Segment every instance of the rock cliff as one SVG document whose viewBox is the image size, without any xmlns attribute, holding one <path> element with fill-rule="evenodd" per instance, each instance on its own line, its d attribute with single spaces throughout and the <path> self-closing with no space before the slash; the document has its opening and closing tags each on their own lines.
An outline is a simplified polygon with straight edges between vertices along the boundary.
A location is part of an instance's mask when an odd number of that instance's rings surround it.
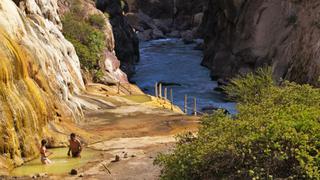
<svg viewBox="0 0 320 180">
<path fill-rule="evenodd" d="M 56 122 L 67 121 L 80 121 L 83 117 L 82 108 L 93 109 L 97 109 L 96 105 L 91 104 L 80 97 L 86 90 L 80 63 L 74 47 L 62 34 L 63 29 L 60 15 L 68 11 L 68 1 L 58 0 L 0 0 L 0 7 L 0 118 L 0 132 L 2 136 L 0 139 L 0 174 L 6 169 L 20 164 L 25 160 L 32 158 L 38 154 L 38 146 L 42 137 L 54 137 L 51 130 Z M 111 26 L 108 19 L 104 19 L 106 25 L 103 30 L 106 38 L 106 43 L 104 49 L 103 59 L 100 64 L 104 72 L 102 79 L 103 83 L 127 82 L 127 76 L 119 69 L 120 63 L 115 55 L 114 48 L 114 39 Z M 96 9 L 94 5 L 91 1 L 83 1 L 88 9 L 87 14 L 102 14 L 102 12 Z M 59 145 L 54 142 L 55 138 L 53 138 L 53 145 Z"/>
<path fill-rule="evenodd" d="M 320 74 L 319 68 L 320 64 L 319 57 L 319 44 L 320 28 L 318 20 L 320 5 L 317 0 L 304 1 L 298 0 L 286 0 L 282 1 L 274 0 L 249 1 L 243 0 L 207 0 L 202 27 L 201 28 L 205 41 L 205 47 L 203 64 L 211 69 L 213 78 L 226 77 L 231 77 L 235 75 L 249 72 L 259 67 L 266 65 L 272 65 L 274 72 L 275 79 L 283 78 L 301 83 L 309 83 L 319 85 L 318 79 Z"/>
<path fill-rule="evenodd" d="M 115 50 L 117 58 L 121 61 L 121 68 L 129 77 L 135 72 L 134 68 L 134 64 L 138 62 L 140 58 L 139 47 L 139 41 L 136 34 L 130 25 L 127 21 L 123 14 L 123 4 L 118 0 L 96 0 L 96 7 L 102 11 L 108 14 L 111 23 L 115 41 Z"/>
<path fill-rule="evenodd" d="M 81 104 L 74 95 L 80 93 L 85 89 L 81 74 L 79 61 L 72 44 L 65 39 L 59 29 L 61 29 L 61 23 L 57 15 L 56 2 L 42 0 L 38 1 L 30 0 L 16 2 L 22 9 L 20 10 L 14 2 L 10 0 L 1 0 L 0 5 L 0 55 L 1 59 L 0 64 L 0 118 L 1 124 L 0 131 L 2 135 L 0 139 L 0 159 L 13 160 L 5 164 L 9 166 L 13 163 L 21 163 L 22 158 L 28 158 L 34 156 L 38 150 L 37 142 L 47 131 L 48 122 L 57 120 L 60 118 L 80 119 L 82 115 L 81 108 Z"/>
</svg>

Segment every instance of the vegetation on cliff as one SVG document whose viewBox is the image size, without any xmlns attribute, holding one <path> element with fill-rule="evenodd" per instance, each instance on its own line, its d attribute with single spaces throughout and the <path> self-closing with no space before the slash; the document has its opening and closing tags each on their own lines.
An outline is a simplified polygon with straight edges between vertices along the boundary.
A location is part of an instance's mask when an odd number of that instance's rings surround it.
<svg viewBox="0 0 320 180">
<path fill-rule="evenodd" d="M 307 85 L 300 85 L 289 82 L 284 82 L 277 86 L 272 80 L 270 70 L 260 70 L 255 74 L 248 74 L 247 76 L 235 78 L 226 89 L 231 98 L 238 101 L 238 113 L 235 117 L 219 112 L 203 118 L 201 123 L 201 127 L 197 136 L 190 134 L 182 135 L 178 138 L 179 142 L 174 150 L 172 154 L 160 154 L 157 158 L 155 162 L 163 167 L 161 179 L 273 179 L 278 178 L 301 179 L 320 179 L 320 155 L 319 151 L 320 145 L 320 135 L 319 137 L 320 125 L 319 121 L 320 113 L 320 89 Z"/>
<path fill-rule="evenodd" d="M 103 56 L 103 51 L 106 45 L 106 38 L 103 29 L 105 25 L 105 20 L 103 16 L 104 15 L 96 14 L 91 15 L 87 18 L 82 18 L 85 10 L 81 3 L 77 3 L 77 0 L 73 1 L 72 9 L 66 14 L 62 20 L 63 24 L 63 33 L 66 38 L 73 44 L 75 48 L 81 64 L 82 68 L 90 70 L 98 70 L 99 73 L 99 60 L 101 60 Z M 96 75 L 100 75 L 97 72 Z"/>
</svg>

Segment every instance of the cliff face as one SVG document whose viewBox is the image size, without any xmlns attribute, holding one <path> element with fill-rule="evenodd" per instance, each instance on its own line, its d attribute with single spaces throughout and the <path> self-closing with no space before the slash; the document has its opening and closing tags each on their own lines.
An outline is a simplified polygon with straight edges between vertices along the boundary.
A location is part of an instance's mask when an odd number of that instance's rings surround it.
<svg viewBox="0 0 320 180">
<path fill-rule="evenodd" d="M 80 66 L 78 58 L 72 45 L 63 36 L 59 30 L 61 26 L 59 19 L 56 13 L 56 3 L 53 7 L 54 1 L 37 1 L 39 4 L 32 0 L 20 1 L 22 11 L 18 8 L 14 2 L 10 0 L 2 0 L 0 3 L 0 75 L 0 132 L 2 136 L 0 139 L 0 162 L 2 159 L 11 160 L 15 163 L 20 163 L 22 158 L 27 158 L 31 157 L 37 153 L 38 149 L 37 145 L 41 137 L 45 134 L 49 121 L 55 121 L 61 118 L 81 119 L 81 109 L 80 104 L 73 94 L 77 94 L 84 90 L 84 85 L 80 71 Z M 12 165 L 10 161 L 4 165 Z M 42 7 L 48 7 L 49 4 L 50 10 Z"/>
<path fill-rule="evenodd" d="M 131 27 L 127 21 L 123 14 L 123 9 L 121 3 L 121 1 L 117 0 L 97 0 L 96 3 L 97 8 L 109 15 L 110 23 L 111 23 L 115 41 L 115 50 L 117 58 L 121 61 L 121 69 L 130 77 L 134 72 L 134 64 L 138 62 L 140 58 L 139 47 L 139 41 L 136 34 Z"/>
<path fill-rule="evenodd" d="M 211 69 L 213 78 L 226 77 L 231 77 L 239 73 L 245 73 L 265 65 L 271 65 L 274 70 L 274 75 L 278 80 L 280 77 L 301 83 L 310 83 L 318 85 L 318 78 L 320 74 L 319 67 L 319 41 L 320 31 L 318 19 L 320 6 L 317 0 L 304 1 L 294 0 L 287 0 L 283 1 L 273 0 L 250 1 L 242 0 L 208 0 L 201 29 L 205 39 L 205 49 L 203 63 Z"/>
<path fill-rule="evenodd" d="M 5 170 L 15 165 L 19 165 L 25 160 L 32 158 L 38 154 L 38 146 L 41 138 L 52 138 L 51 145 L 59 145 L 60 141 L 50 129 L 57 123 L 64 121 L 80 121 L 83 117 L 82 108 L 93 109 L 98 109 L 96 105 L 91 104 L 78 96 L 85 92 L 85 88 L 79 60 L 74 47 L 70 42 L 66 40 L 62 33 L 63 28 L 59 15 L 63 14 L 68 11 L 68 1 L 58 0 L 17 0 L 0 0 L 0 134 L 2 135 L 0 139 L 0 175 Z M 104 18 L 106 25 L 103 30 L 106 38 L 106 42 L 104 50 L 103 59 L 100 63 L 104 73 L 101 78 L 103 82 L 107 83 L 122 82 L 127 82 L 127 76 L 119 69 L 120 63 L 115 55 L 114 48 L 114 38 L 112 32 L 112 28 L 107 18 Z M 86 5 L 88 14 L 102 14 L 102 12 L 96 9 L 93 2 L 84 0 L 82 5 Z"/>
</svg>

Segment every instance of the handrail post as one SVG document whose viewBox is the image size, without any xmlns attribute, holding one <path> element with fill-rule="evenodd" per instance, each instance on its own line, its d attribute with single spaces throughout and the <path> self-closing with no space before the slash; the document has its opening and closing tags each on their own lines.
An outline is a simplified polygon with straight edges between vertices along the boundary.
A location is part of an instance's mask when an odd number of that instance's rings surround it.
<svg viewBox="0 0 320 180">
<path fill-rule="evenodd" d="M 158 82 L 156 82 L 155 85 L 155 97 L 158 97 Z"/>
<path fill-rule="evenodd" d="M 167 88 L 165 88 L 164 91 L 164 97 L 166 101 L 167 99 Z"/>
<path fill-rule="evenodd" d="M 194 116 L 197 116 L 197 101 L 195 96 L 194 99 Z"/>
<path fill-rule="evenodd" d="M 171 110 L 173 110 L 173 92 L 171 87 L 170 92 L 170 100 L 171 106 Z"/>
<path fill-rule="evenodd" d="M 186 115 L 188 111 L 187 110 L 187 93 L 184 98 L 184 112 Z"/>
<path fill-rule="evenodd" d="M 162 84 L 160 82 L 159 87 L 159 97 L 162 98 Z"/>
</svg>

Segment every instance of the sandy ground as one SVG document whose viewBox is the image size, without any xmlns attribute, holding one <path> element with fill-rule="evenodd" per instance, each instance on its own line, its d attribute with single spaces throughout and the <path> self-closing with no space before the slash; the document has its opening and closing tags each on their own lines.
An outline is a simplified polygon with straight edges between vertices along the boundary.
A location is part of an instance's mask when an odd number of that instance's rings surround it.
<svg viewBox="0 0 320 180">
<path fill-rule="evenodd" d="M 160 172 L 160 168 L 152 164 L 158 153 L 162 153 L 170 151 L 174 145 L 176 135 L 181 133 L 190 131 L 194 132 L 197 130 L 199 117 L 186 116 L 177 110 L 174 112 L 163 107 L 170 107 L 157 102 L 137 103 L 118 96 L 100 96 L 90 93 L 84 97 L 90 102 L 97 104 L 100 108 L 97 110 L 85 110 L 85 120 L 76 126 L 76 128 L 72 127 L 68 128 L 77 130 L 87 144 L 87 148 L 91 148 L 100 152 L 98 157 L 97 157 L 78 170 L 78 175 L 72 176 L 68 174 L 47 176 L 38 178 L 39 179 L 107 179 L 124 180 L 128 179 L 147 180 L 159 179 Z M 61 132 L 68 127 L 68 123 L 60 124 Z M 120 156 L 120 161 L 114 162 L 116 156 Z M 18 179 L 30 179 L 30 177 L 26 177 Z"/>
</svg>

